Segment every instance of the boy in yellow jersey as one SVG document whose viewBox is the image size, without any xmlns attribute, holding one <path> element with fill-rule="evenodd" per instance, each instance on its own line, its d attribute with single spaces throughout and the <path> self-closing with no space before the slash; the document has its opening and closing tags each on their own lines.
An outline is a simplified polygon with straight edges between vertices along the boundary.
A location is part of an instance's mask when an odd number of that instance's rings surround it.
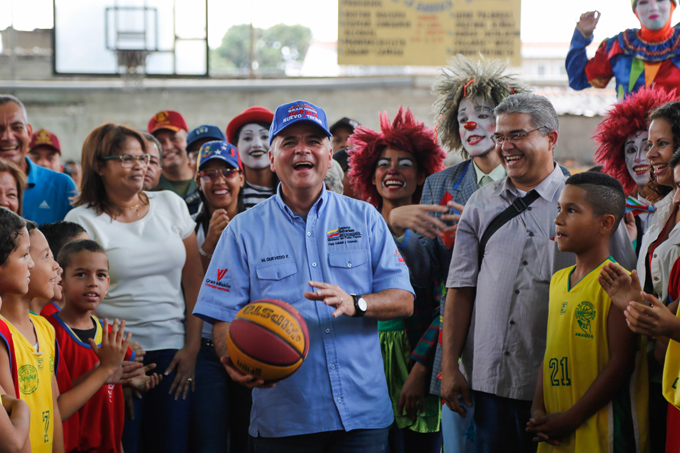
<svg viewBox="0 0 680 453">
<path fill-rule="evenodd" d="M 30 271 L 30 277 L 26 294 L 21 287 L 2 294 L 3 301 L 0 313 L 6 322 L 12 335 L 17 363 L 20 398 L 28 404 L 31 413 L 30 422 L 30 443 L 32 452 L 63 452 L 64 448 L 61 416 L 57 402 L 59 394 L 55 376 L 55 365 L 57 357 L 57 349 L 54 329 L 47 320 L 29 312 L 29 301 L 34 297 L 50 299 L 54 296 L 54 286 L 56 282 L 58 265 L 52 257 L 46 241 L 33 222 L 27 222 L 27 228 L 20 236 L 26 235 L 31 245 L 30 257 L 34 264 Z M 27 277 L 25 273 L 2 269 L 2 278 L 22 280 L 26 283 Z M 39 235 L 43 239 L 42 243 L 33 239 Z"/>
<path fill-rule="evenodd" d="M 644 452 L 648 451 L 647 394 L 647 374 L 643 338 L 633 333 L 627 326 L 623 312 L 612 305 L 612 301 L 601 287 L 598 278 L 603 265 L 613 262 L 609 251 L 610 237 L 616 230 L 625 210 L 625 196 L 622 186 L 616 179 L 600 173 L 586 172 L 569 177 L 558 202 L 558 214 L 555 218 L 558 249 L 576 254 L 576 265 L 558 272 L 551 278 L 547 343 L 527 430 L 535 434 L 535 441 L 540 442 L 538 452 Z"/>
</svg>

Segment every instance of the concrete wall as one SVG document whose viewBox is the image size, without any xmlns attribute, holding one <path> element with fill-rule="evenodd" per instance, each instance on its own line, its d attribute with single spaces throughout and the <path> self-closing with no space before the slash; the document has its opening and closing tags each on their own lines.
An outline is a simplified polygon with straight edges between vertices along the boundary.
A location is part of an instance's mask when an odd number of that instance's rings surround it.
<svg viewBox="0 0 680 453">
<path fill-rule="evenodd" d="M 177 110 L 183 114 L 190 128 L 206 123 L 216 124 L 223 130 L 231 119 L 249 106 L 261 105 L 273 110 L 280 104 L 297 99 L 307 100 L 324 108 L 331 123 L 344 116 L 348 116 L 373 129 L 379 128 L 378 112 L 386 110 L 392 118 L 400 105 L 409 106 L 417 117 L 430 126 L 434 126 L 433 97 L 430 93 L 430 87 L 434 79 L 426 77 L 385 77 L 358 79 L 309 79 L 276 81 L 146 80 L 144 89 L 135 91 L 125 90 L 117 80 L 81 81 L 70 79 L 64 81 L 0 83 L 0 92 L 16 94 L 26 105 L 30 121 L 34 129 L 45 128 L 57 134 L 61 142 L 65 158 L 79 158 L 83 141 L 92 129 L 105 122 L 123 123 L 139 129 L 145 129 L 148 121 L 155 112 L 166 109 Z M 589 138 L 600 119 L 563 115 L 557 158 L 571 157 L 586 164 L 591 161 L 592 147 Z"/>
</svg>

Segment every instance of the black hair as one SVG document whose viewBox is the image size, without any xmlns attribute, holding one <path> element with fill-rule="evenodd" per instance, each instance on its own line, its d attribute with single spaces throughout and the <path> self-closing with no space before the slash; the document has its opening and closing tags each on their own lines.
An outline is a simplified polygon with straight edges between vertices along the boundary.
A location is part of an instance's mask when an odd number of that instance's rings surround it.
<svg viewBox="0 0 680 453">
<path fill-rule="evenodd" d="M 609 214 L 615 216 L 615 222 L 612 231 L 615 231 L 624 215 L 625 211 L 626 196 L 622 184 L 616 179 L 611 176 L 601 173 L 587 171 L 573 175 L 566 180 L 565 184 L 576 186 L 584 190 L 586 193 L 585 201 L 591 206 L 595 215 L 598 216 Z"/>
<path fill-rule="evenodd" d="M 34 230 L 37 229 L 37 223 L 33 221 L 29 220 L 26 220 L 26 228 L 29 234 Z"/>
<path fill-rule="evenodd" d="M 673 154 L 669 162 L 669 167 L 674 168 L 679 164 L 680 164 L 680 149 L 677 149 Z"/>
<path fill-rule="evenodd" d="M 62 247 L 67 243 L 71 241 L 77 236 L 87 231 L 80 225 L 74 222 L 60 221 L 51 223 L 43 224 L 39 226 L 39 230 L 42 232 L 46 239 L 52 252 L 54 257 L 57 257 Z"/>
<path fill-rule="evenodd" d="M 79 253 L 85 251 L 96 253 L 101 253 L 106 256 L 105 250 L 103 248 L 99 243 L 90 239 L 81 239 L 65 243 L 59 252 L 57 260 L 61 268 L 65 270 L 71 263 L 74 256 Z"/>
<path fill-rule="evenodd" d="M 7 262 L 10 254 L 18 248 L 18 239 L 21 234 L 23 234 L 22 230 L 26 227 L 26 221 L 17 214 L 6 208 L 0 206 L 0 266 L 4 266 Z"/>
</svg>

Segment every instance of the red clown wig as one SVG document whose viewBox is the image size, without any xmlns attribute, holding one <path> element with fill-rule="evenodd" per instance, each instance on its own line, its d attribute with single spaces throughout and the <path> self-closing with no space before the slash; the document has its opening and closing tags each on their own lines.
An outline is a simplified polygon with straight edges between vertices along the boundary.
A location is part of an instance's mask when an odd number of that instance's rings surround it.
<svg viewBox="0 0 680 453">
<path fill-rule="evenodd" d="M 380 113 L 380 125 L 381 129 L 379 133 L 362 126 L 355 128 L 354 133 L 347 142 L 354 147 L 349 150 L 349 176 L 356 193 L 361 195 L 362 199 L 372 204 L 377 208 L 381 207 L 382 199 L 372 181 L 380 154 L 386 148 L 408 152 L 412 154 L 417 165 L 418 172 L 423 173 L 427 176 L 444 169 L 443 162 L 446 154 L 436 142 L 434 129 L 427 129 L 423 123 L 418 121 L 409 109 L 405 109 L 401 106 L 391 125 L 387 112 Z M 420 184 L 413 195 L 413 203 L 419 203 L 423 188 Z"/>
<path fill-rule="evenodd" d="M 627 138 L 640 131 L 646 131 L 648 127 L 648 119 L 649 113 L 660 106 L 678 99 L 675 89 L 668 93 L 658 86 L 650 89 L 644 87 L 619 103 L 615 104 L 607 113 L 604 120 L 597 126 L 594 137 L 599 146 L 594 155 L 595 161 L 599 164 L 603 165 L 602 172 L 614 177 L 621 182 L 627 195 L 631 193 L 636 189 L 636 184 L 627 170 L 624 154 L 624 149 Z"/>
</svg>

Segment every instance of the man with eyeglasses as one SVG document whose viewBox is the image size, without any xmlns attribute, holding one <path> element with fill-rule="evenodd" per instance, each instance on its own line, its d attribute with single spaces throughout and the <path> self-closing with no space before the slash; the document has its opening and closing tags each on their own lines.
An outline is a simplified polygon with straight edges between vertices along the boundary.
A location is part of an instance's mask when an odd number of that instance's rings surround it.
<svg viewBox="0 0 680 453">
<path fill-rule="evenodd" d="M 533 452 L 536 446 L 526 428 L 545 346 L 550 278 L 554 272 L 574 264 L 574 255 L 560 252 L 553 241 L 558 198 L 564 186 L 565 176 L 554 160 L 553 152 L 557 143 L 559 124 L 556 112 L 547 98 L 532 94 L 518 94 L 507 97 L 495 108 L 496 128 L 492 138 L 508 176 L 479 190 L 470 197 L 460 220 L 446 285 L 448 289 L 442 331 L 442 395 L 450 409 L 464 417 L 474 394 L 475 451 L 484 453 L 514 451 Z M 623 223 L 611 243 L 612 256 L 626 268 L 634 268 L 636 256 Z M 512 213 L 490 237 L 484 234 L 503 211 Z"/>
<path fill-rule="evenodd" d="M 27 157 L 33 129 L 28 121 L 25 107 L 19 99 L 11 95 L 0 95 L 0 156 L 18 165 L 27 174 L 27 186 L 24 192 L 22 210 L 24 218 L 34 221 L 39 224 L 56 222 L 64 219 L 65 215 L 72 209 L 70 198 L 77 194 L 76 185 L 68 175 L 39 166 Z"/>
<path fill-rule="evenodd" d="M 185 120 L 179 112 L 169 110 L 165 110 L 153 115 L 148 124 L 148 132 L 158 139 L 162 147 L 161 167 L 162 171 L 158 184 L 153 190 L 170 190 L 176 193 L 186 201 L 191 215 L 196 212 L 200 203 L 200 199 L 197 194 L 197 187 L 194 177 L 194 172 L 190 167 L 187 152 L 187 146 L 188 128 Z"/>
</svg>

